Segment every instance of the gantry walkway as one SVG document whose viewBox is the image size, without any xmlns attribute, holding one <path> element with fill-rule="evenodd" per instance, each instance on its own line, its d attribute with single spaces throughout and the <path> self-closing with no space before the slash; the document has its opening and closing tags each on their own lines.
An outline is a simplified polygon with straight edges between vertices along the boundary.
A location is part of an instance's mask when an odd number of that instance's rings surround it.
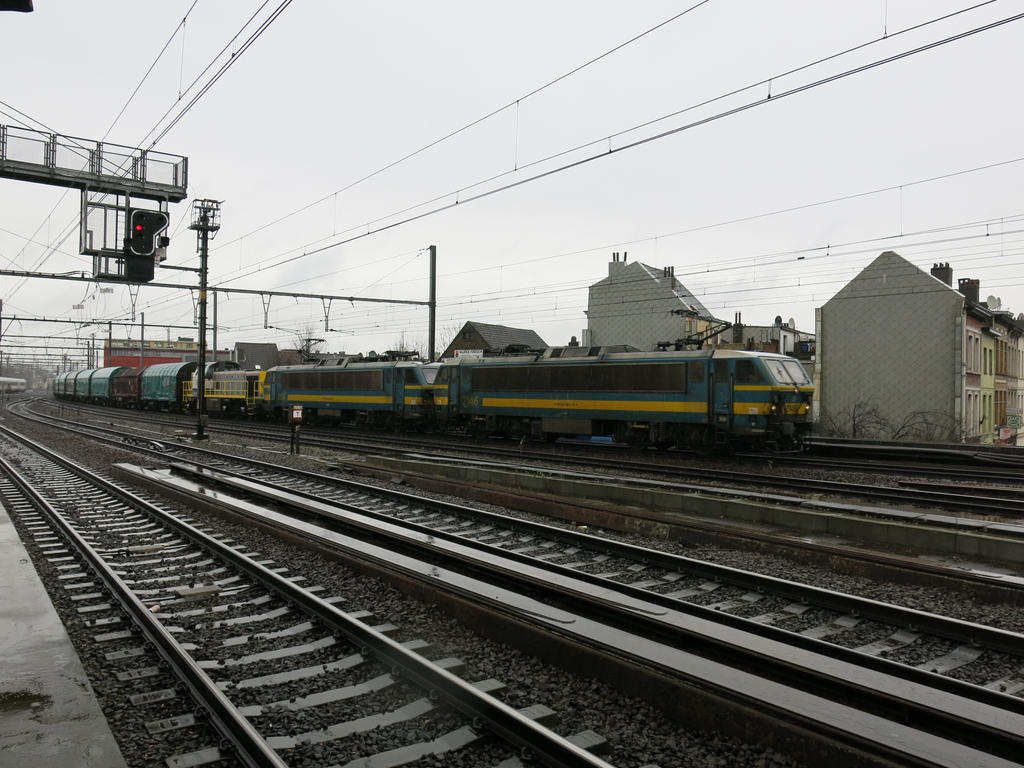
<svg viewBox="0 0 1024 768">
<path fill-rule="evenodd" d="M 0 125 L 0 177 L 138 198 L 175 202 L 179 202 L 187 197 L 187 157 L 38 131 L 20 127 Z"/>
</svg>

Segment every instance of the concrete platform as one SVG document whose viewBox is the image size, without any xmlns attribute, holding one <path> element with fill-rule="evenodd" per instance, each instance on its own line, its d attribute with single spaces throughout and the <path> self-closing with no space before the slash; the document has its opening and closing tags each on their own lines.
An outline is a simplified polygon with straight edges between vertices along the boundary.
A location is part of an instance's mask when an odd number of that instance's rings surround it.
<svg viewBox="0 0 1024 768">
<path fill-rule="evenodd" d="M 103 715 L 78 657 L 6 510 L 0 504 L 0 766 L 45 766 L 49 768 L 121 768 L 125 762 Z"/>
</svg>

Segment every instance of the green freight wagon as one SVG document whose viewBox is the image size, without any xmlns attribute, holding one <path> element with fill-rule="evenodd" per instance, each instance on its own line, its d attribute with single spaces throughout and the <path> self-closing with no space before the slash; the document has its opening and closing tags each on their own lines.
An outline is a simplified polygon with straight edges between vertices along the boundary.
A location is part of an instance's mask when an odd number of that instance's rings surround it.
<svg viewBox="0 0 1024 768">
<path fill-rule="evenodd" d="M 184 384 L 191 381 L 191 377 L 197 366 L 195 362 L 179 362 L 153 365 L 144 369 L 141 378 L 141 392 L 140 403 L 143 408 L 174 411 L 180 412 L 183 408 L 183 394 Z"/>
</svg>

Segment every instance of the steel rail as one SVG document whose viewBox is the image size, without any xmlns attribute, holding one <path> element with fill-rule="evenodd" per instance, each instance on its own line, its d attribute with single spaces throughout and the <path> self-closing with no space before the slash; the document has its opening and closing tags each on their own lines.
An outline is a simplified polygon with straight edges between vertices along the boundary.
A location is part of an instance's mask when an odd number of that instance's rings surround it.
<svg viewBox="0 0 1024 768">
<path fill-rule="evenodd" d="M 496 699 L 475 689 L 472 685 L 421 656 L 268 568 L 136 495 L 84 469 L 71 460 L 4 426 L 0 426 L 0 431 L 15 439 L 132 506 L 143 511 L 255 579 L 287 601 L 300 606 L 357 646 L 367 648 L 425 688 L 436 692 L 452 708 L 471 718 L 485 723 L 486 727 L 550 768 L 615 768 L 609 764 Z M 161 635 L 177 646 L 172 637 L 160 626 Z M 233 710 L 233 705 L 218 691 L 220 699 Z M 264 764 L 284 768 L 285 762 Z M 103 563 L 93 551 L 92 557 Z"/>
<path fill-rule="evenodd" d="M 845 614 L 854 614 L 898 627 L 919 629 L 934 635 L 966 644 L 983 644 L 994 650 L 1024 657 L 1024 638 L 1014 633 L 974 623 L 941 616 L 739 569 L 651 549 L 528 520 L 512 518 L 465 505 L 332 476 L 330 483 L 364 493 L 392 499 L 405 504 L 415 504 L 504 527 L 511 527 L 550 539 L 640 562 L 644 562 L 669 571 L 677 570 L 740 587 L 779 595 L 788 599 Z M 323 483 L 324 478 L 316 473 L 244 457 L 231 456 L 233 460 L 255 467 L 267 473 L 282 473 L 313 483 Z M 224 455 L 207 448 L 189 445 L 188 450 L 219 459 Z M 266 485 L 317 500 L 319 495 L 268 483 Z M 236 472 L 218 467 L 214 471 L 245 480 L 250 479 Z M 394 522 L 390 516 L 359 509 L 361 513 L 383 520 Z M 457 535 L 434 531 L 435 536 L 455 539 Z M 152 449 L 153 456 L 168 459 L 167 453 Z M 348 506 L 341 502 L 331 502 L 342 507 Z"/>
<path fill-rule="evenodd" d="M 635 599 L 721 622 L 742 630 L 866 666 L 880 662 L 879 668 L 934 687 L 937 683 L 933 674 L 756 622 L 638 588 L 575 569 L 540 561 L 530 556 L 466 538 L 450 532 L 396 518 L 346 502 L 323 499 L 321 494 L 293 489 L 263 480 L 257 481 L 220 468 L 200 468 L 172 462 L 171 469 L 278 503 L 293 504 L 297 498 L 309 503 L 301 509 L 320 515 L 328 506 L 360 515 L 389 527 L 402 527 L 420 538 L 407 539 L 349 518 L 329 517 L 332 522 L 393 541 L 410 544 L 416 554 L 436 550 L 429 542 L 441 540 L 487 556 L 511 560 L 525 566 L 547 570 L 561 577 L 582 581 L 601 589 L 613 588 Z M 565 536 L 565 531 L 541 524 L 529 523 L 525 528 L 537 534 L 674 571 L 681 571 L 847 614 L 851 614 L 903 628 L 911 628 L 968 644 L 977 644 L 1024 659 L 1024 634 L 941 616 L 773 577 L 580 534 Z M 951 689 L 961 695 L 1007 706 L 1024 715 L 1024 699 L 1011 699 L 983 688 L 940 676 L 940 681 L 952 680 Z M 458 514 L 475 511 L 446 502 L 436 502 L 422 497 L 406 496 L 405 501 Z M 505 525 L 505 517 L 487 512 L 475 519 L 485 519 L 496 525 Z"/>
<path fill-rule="evenodd" d="M 198 487 L 192 494 L 239 514 L 344 553 L 350 557 L 420 581 L 425 576 L 397 561 L 403 556 L 521 594 L 536 594 L 545 602 L 596 622 L 699 655 L 711 661 L 816 696 L 899 722 L 925 733 L 986 750 L 1005 759 L 1015 759 L 1024 747 L 1024 722 L 1024 700 L 844 649 L 844 654 L 831 654 L 832 646 L 804 637 L 799 642 L 754 634 L 749 626 L 733 627 L 717 611 L 689 612 L 688 606 L 672 605 L 670 610 L 662 609 L 647 592 L 631 593 L 615 582 L 582 578 L 578 571 L 535 561 L 529 564 L 496 547 L 487 559 L 469 552 L 469 543 L 442 540 L 436 530 L 402 533 L 359 520 L 351 511 L 334 512 L 327 502 L 274 495 L 274 501 L 329 518 L 352 543 L 341 543 L 310 530 L 309 525 L 276 514 L 272 523 L 246 502 L 233 504 L 224 494 L 213 500 Z M 477 602 L 489 602 L 488 595 L 457 585 L 446 588 Z M 236 486 L 256 495 L 258 483 L 238 480 Z M 640 665 L 659 666 L 653 658 L 638 657 Z M 436 590 L 440 579 L 431 573 L 427 582 Z M 959 710 L 969 704 L 980 709 L 971 715 Z M 629 649 L 618 648 L 616 654 L 631 656 Z M 733 698 L 740 692 L 722 691 Z"/>
<path fill-rule="evenodd" d="M 249 768 L 287 768 L 287 764 L 269 747 L 261 736 L 193 660 L 115 572 L 111 569 L 88 543 L 63 517 L 9 462 L 0 457 L 0 470 L 8 475 L 22 493 L 45 514 L 68 542 L 83 558 L 163 659 L 186 685 L 197 703 L 203 708 L 220 734 L 234 745 L 239 760 Z M 47 458 L 56 460 L 50 452 L 37 446 L 29 446 Z M 12 438 L 17 435 L 5 427 L 0 427 L 0 431 Z M 74 468 L 61 460 L 56 462 L 69 469 Z"/>
<path fill-rule="evenodd" d="M 629 619 L 630 625 L 634 628 L 638 623 L 635 616 L 634 616 Z M 1003 743 L 1001 739 L 997 737 L 993 741 L 993 743 L 999 743 L 1001 747 L 1006 747 L 1006 743 Z M 649 593 L 643 593 L 639 596 L 643 599 L 647 599 L 650 597 Z M 762 658 L 761 660 L 755 663 L 755 668 L 759 666 L 765 662 Z M 954 730 L 953 726 L 946 724 L 945 728 L 951 732 Z M 895 702 L 891 702 L 891 705 L 899 708 L 902 704 Z M 438 533 L 431 531 L 429 535 L 436 538 Z M 721 615 L 716 615 L 714 619 L 720 623 Z M 354 555 L 352 556 L 359 557 L 358 550 L 352 554 Z M 863 659 L 863 656 L 858 656 L 858 663 Z M 580 575 L 574 571 L 572 574 L 573 577 Z M 653 628 L 651 628 L 652 636 L 655 636 Z M 386 560 L 382 562 L 382 565 L 386 565 L 387 561 Z M 862 691 L 860 692 L 864 695 L 868 695 L 866 692 Z M 887 664 L 892 664 L 892 662 L 884 662 Z M 617 589 L 620 585 L 615 585 Z M 1000 698 L 1000 703 L 1004 702 Z M 281 468 L 274 467 L 274 469 L 279 469 Z M 875 707 L 877 710 L 878 706 Z"/>
<path fill-rule="evenodd" d="M 556 454 L 495 446 L 472 445 L 471 450 L 520 460 L 557 461 L 564 465 L 605 466 L 610 470 L 622 469 L 657 474 L 676 480 L 682 476 L 745 485 L 770 486 L 787 489 L 856 496 L 884 501 L 899 501 L 948 507 L 952 509 L 975 511 L 982 507 L 987 514 L 997 511 L 1012 515 L 1024 516 L 1024 501 L 997 497 L 979 497 L 976 492 L 960 493 L 839 482 L 780 475 L 752 475 L 748 472 L 621 459 L 609 461 L 602 457 L 569 453 Z M 222 422 L 214 430 L 226 434 L 288 440 L 291 433 L 272 425 L 253 427 Z M 351 448 L 350 436 L 335 436 L 307 428 L 302 441 L 304 445 L 328 448 Z M 830 460 L 780 455 L 756 455 L 738 454 L 745 458 L 762 462 L 775 461 L 831 468 Z M 923 471 L 930 475 L 940 474 L 946 478 L 954 476 L 977 480 L 989 476 L 979 469 L 959 474 L 937 467 L 929 469 L 905 467 L 907 473 Z M 406 435 L 394 441 L 407 449 L 413 442 L 423 445 L 424 449 L 453 448 L 433 441 L 418 441 Z M 998 481 L 1024 483 L 1024 472 L 1002 472 L 989 478 Z M 891 475 L 899 468 L 855 465 L 844 468 L 869 473 L 876 470 Z"/>
</svg>

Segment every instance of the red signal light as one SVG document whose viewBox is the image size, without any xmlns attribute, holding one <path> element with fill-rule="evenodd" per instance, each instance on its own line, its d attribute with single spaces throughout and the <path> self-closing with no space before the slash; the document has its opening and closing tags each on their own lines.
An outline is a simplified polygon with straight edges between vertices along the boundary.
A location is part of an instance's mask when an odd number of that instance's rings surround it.
<svg viewBox="0 0 1024 768">
<path fill-rule="evenodd" d="M 165 212 L 145 209 L 130 209 L 126 244 L 129 254 L 139 256 L 152 256 L 157 248 L 156 237 L 168 227 L 168 216 Z"/>
</svg>

